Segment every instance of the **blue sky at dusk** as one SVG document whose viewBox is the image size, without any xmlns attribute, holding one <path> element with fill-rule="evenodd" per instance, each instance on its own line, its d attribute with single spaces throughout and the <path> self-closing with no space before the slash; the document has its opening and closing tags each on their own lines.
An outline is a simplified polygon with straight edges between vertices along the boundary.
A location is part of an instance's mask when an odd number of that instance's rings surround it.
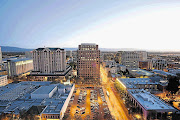
<svg viewBox="0 0 180 120">
<path fill-rule="evenodd" d="M 152 50 L 180 50 L 178 43 L 180 39 L 179 31 L 180 27 L 180 0 L 0 0 L 0 46 L 13 46 L 25 48 L 50 47 L 76 47 L 80 44 L 86 42 L 91 42 L 99 44 L 100 47 L 105 48 L 132 48 Z M 169 44 L 173 42 L 173 46 Z"/>
</svg>

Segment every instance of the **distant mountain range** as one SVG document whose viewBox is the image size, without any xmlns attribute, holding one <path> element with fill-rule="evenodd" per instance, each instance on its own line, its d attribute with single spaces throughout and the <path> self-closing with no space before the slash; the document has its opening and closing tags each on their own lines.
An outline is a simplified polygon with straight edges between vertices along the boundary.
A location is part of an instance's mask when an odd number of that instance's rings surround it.
<svg viewBox="0 0 180 120">
<path fill-rule="evenodd" d="M 32 51 L 34 49 L 28 49 L 16 47 L 6 46 L 0 46 L 1 47 L 1 51 L 4 52 L 19 52 Z"/>
<path fill-rule="evenodd" d="M 31 51 L 34 49 L 29 49 L 16 47 L 8 46 L 0 46 L 1 47 L 1 51 L 4 52 L 22 52 Z M 134 50 L 141 51 L 145 51 L 145 50 L 138 49 L 134 48 L 100 48 L 101 51 L 113 51 L 111 52 L 115 51 L 113 52 L 118 51 L 136 51 Z M 67 51 L 72 50 L 70 51 L 74 51 L 78 49 L 76 48 L 62 48 L 65 49 Z M 166 52 L 164 51 L 146 51 L 148 52 Z M 172 53 L 177 52 L 179 53 L 179 51 L 165 51 L 168 52 L 174 52 Z"/>
<path fill-rule="evenodd" d="M 34 49 L 29 49 L 16 47 L 6 46 L 0 46 L 1 47 L 1 51 L 4 52 L 22 52 L 31 51 Z M 124 51 L 128 51 L 129 49 L 129 51 L 134 50 L 138 50 L 136 49 L 130 48 L 132 49 L 128 48 L 118 48 L 120 49 L 114 48 L 100 48 L 101 51 L 120 51 L 120 50 Z M 67 51 L 71 50 L 72 51 L 77 50 L 77 48 L 63 48 Z"/>
</svg>

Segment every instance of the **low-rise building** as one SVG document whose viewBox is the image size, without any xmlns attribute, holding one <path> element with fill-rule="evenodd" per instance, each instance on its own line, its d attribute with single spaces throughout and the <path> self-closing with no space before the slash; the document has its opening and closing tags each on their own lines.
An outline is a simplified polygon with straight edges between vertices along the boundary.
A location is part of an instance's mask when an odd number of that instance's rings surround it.
<svg viewBox="0 0 180 120">
<path fill-rule="evenodd" d="M 152 71 L 156 74 L 157 74 L 164 77 L 171 76 L 176 76 L 176 74 L 171 73 L 160 70 L 154 69 Z"/>
<path fill-rule="evenodd" d="M 66 80 L 66 76 L 67 78 L 70 74 L 71 76 L 72 68 L 71 66 L 66 66 L 66 70 L 64 71 L 57 71 L 53 73 L 42 73 L 38 71 L 33 71 L 28 75 L 27 76 L 28 80 L 31 81 L 31 80 L 36 81 L 49 81 L 58 80 L 58 81 L 62 80 Z"/>
<path fill-rule="evenodd" d="M 148 70 L 152 69 L 152 62 L 150 61 L 139 61 L 139 68 L 142 69 Z"/>
<path fill-rule="evenodd" d="M 31 99 L 40 99 L 51 98 L 53 95 L 57 90 L 57 86 L 51 85 L 47 86 L 42 86 L 36 90 L 32 93 L 31 94 Z"/>
<path fill-rule="evenodd" d="M 8 76 L 18 76 L 26 73 L 31 71 L 32 69 L 33 71 L 33 60 L 28 58 L 22 58 L 18 59 L 11 59 L 7 60 L 7 66 Z"/>
<path fill-rule="evenodd" d="M 151 93 L 150 92 L 158 91 L 158 85 L 161 85 L 161 83 L 155 81 L 160 81 L 159 79 L 157 80 L 152 80 L 149 78 L 124 78 L 126 79 L 118 78 L 120 79 L 116 79 L 115 84 L 116 88 L 120 91 L 121 95 L 126 102 L 126 103 L 128 102 L 129 107 L 132 113 L 133 108 L 135 108 L 136 109 L 135 114 L 139 114 L 144 120 L 157 119 L 166 119 L 167 117 L 172 115 L 172 113 L 179 111 L 175 109 L 158 98 Z"/>
<path fill-rule="evenodd" d="M 129 89 L 128 92 L 129 99 L 130 99 L 136 108 L 139 113 L 140 114 L 142 115 L 144 120 L 157 119 L 162 119 L 162 120 L 167 118 L 167 115 L 177 111 L 177 110 L 172 107 L 164 102 L 165 101 L 160 100 L 160 99 L 149 92 L 145 90 L 141 89 Z"/>
<path fill-rule="evenodd" d="M 21 112 L 24 111 L 24 115 L 26 112 L 31 113 L 31 116 L 34 115 L 39 119 L 43 120 L 54 119 L 62 119 L 74 90 L 75 86 L 74 84 L 67 85 L 59 84 L 54 84 L 50 81 L 41 82 L 31 81 L 25 81 L 27 82 L 13 83 L 9 84 L 0 88 L 0 115 L 6 115 L 10 114 L 19 119 Z M 39 112 L 34 112 L 35 107 L 36 108 L 42 108 L 37 111 Z"/>
<path fill-rule="evenodd" d="M 158 82 L 154 82 L 149 78 L 117 78 L 116 81 L 116 85 L 120 86 L 121 90 L 125 92 L 126 94 L 128 88 L 129 89 L 146 89 L 150 91 L 153 90 L 157 90 L 157 87 L 159 83 Z"/>
<path fill-rule="evenodd" d="M 6 70 L 0 70 L 0 75 L 8 75 L 8 74 Z"/>
<path fill-rule="evenodd" d="M 180 68 L 180 64 L 177 62 L 168 62 L 167 64 L 167 68 L 172 69 L 179 69 Z"/>
<path fill-rule="evenodd" d="M 8 84 L 7 75 L 0 75 L 0 86 L 4 86 Z"/>
<path fill-rule="evenodd" d="M 142 77 L 140 76 L 146 77 L 144 76 L 149 77 L 153 75 L 153 73 L 142 69 L 136 68 L 130 69 L 132 68 L 128 69 L 129 72 L 132 76 L 137 77 Z"/>
<path fill-rule="evenodd" d="M 169 69 L 168 72 L 174 74 L 175 75 L 180 73 L 180 69 Z"/>
</svg>

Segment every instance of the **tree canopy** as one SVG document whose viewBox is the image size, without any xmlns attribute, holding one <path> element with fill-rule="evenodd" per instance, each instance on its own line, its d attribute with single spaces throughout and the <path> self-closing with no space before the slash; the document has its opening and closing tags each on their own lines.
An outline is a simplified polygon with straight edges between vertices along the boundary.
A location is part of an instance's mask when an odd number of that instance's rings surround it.
<svg viewBox="0 0 180 120">
<path fill-rule="evenodd" d="M 179 77 L 175 76 L 169 76 L 168 79 L 169 82 L 167 88 L 166 89 L 172 93 L 173 94 L 174 94 L 179 90 L 178 85 L 179 87 Z"/>
</svg>

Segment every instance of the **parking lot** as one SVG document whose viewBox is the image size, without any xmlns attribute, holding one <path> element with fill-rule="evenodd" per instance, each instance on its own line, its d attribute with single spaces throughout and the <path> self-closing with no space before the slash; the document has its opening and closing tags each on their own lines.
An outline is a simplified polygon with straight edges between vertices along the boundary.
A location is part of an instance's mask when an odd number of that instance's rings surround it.
<svg viewBox="0 0 180 120">
<path fill-rule="evenodd" d="M 111 120 L 112 118 L 112 117 L 109 110 L 108 106 L 105 99 L 103 91 L 101 87 L 78 87 L 77 89 L 76 87 L 72 96 L 69 104 L 65 114 L 65 118 L 68 119 L 78 119 L 89 120 Z"/>
</svg>

